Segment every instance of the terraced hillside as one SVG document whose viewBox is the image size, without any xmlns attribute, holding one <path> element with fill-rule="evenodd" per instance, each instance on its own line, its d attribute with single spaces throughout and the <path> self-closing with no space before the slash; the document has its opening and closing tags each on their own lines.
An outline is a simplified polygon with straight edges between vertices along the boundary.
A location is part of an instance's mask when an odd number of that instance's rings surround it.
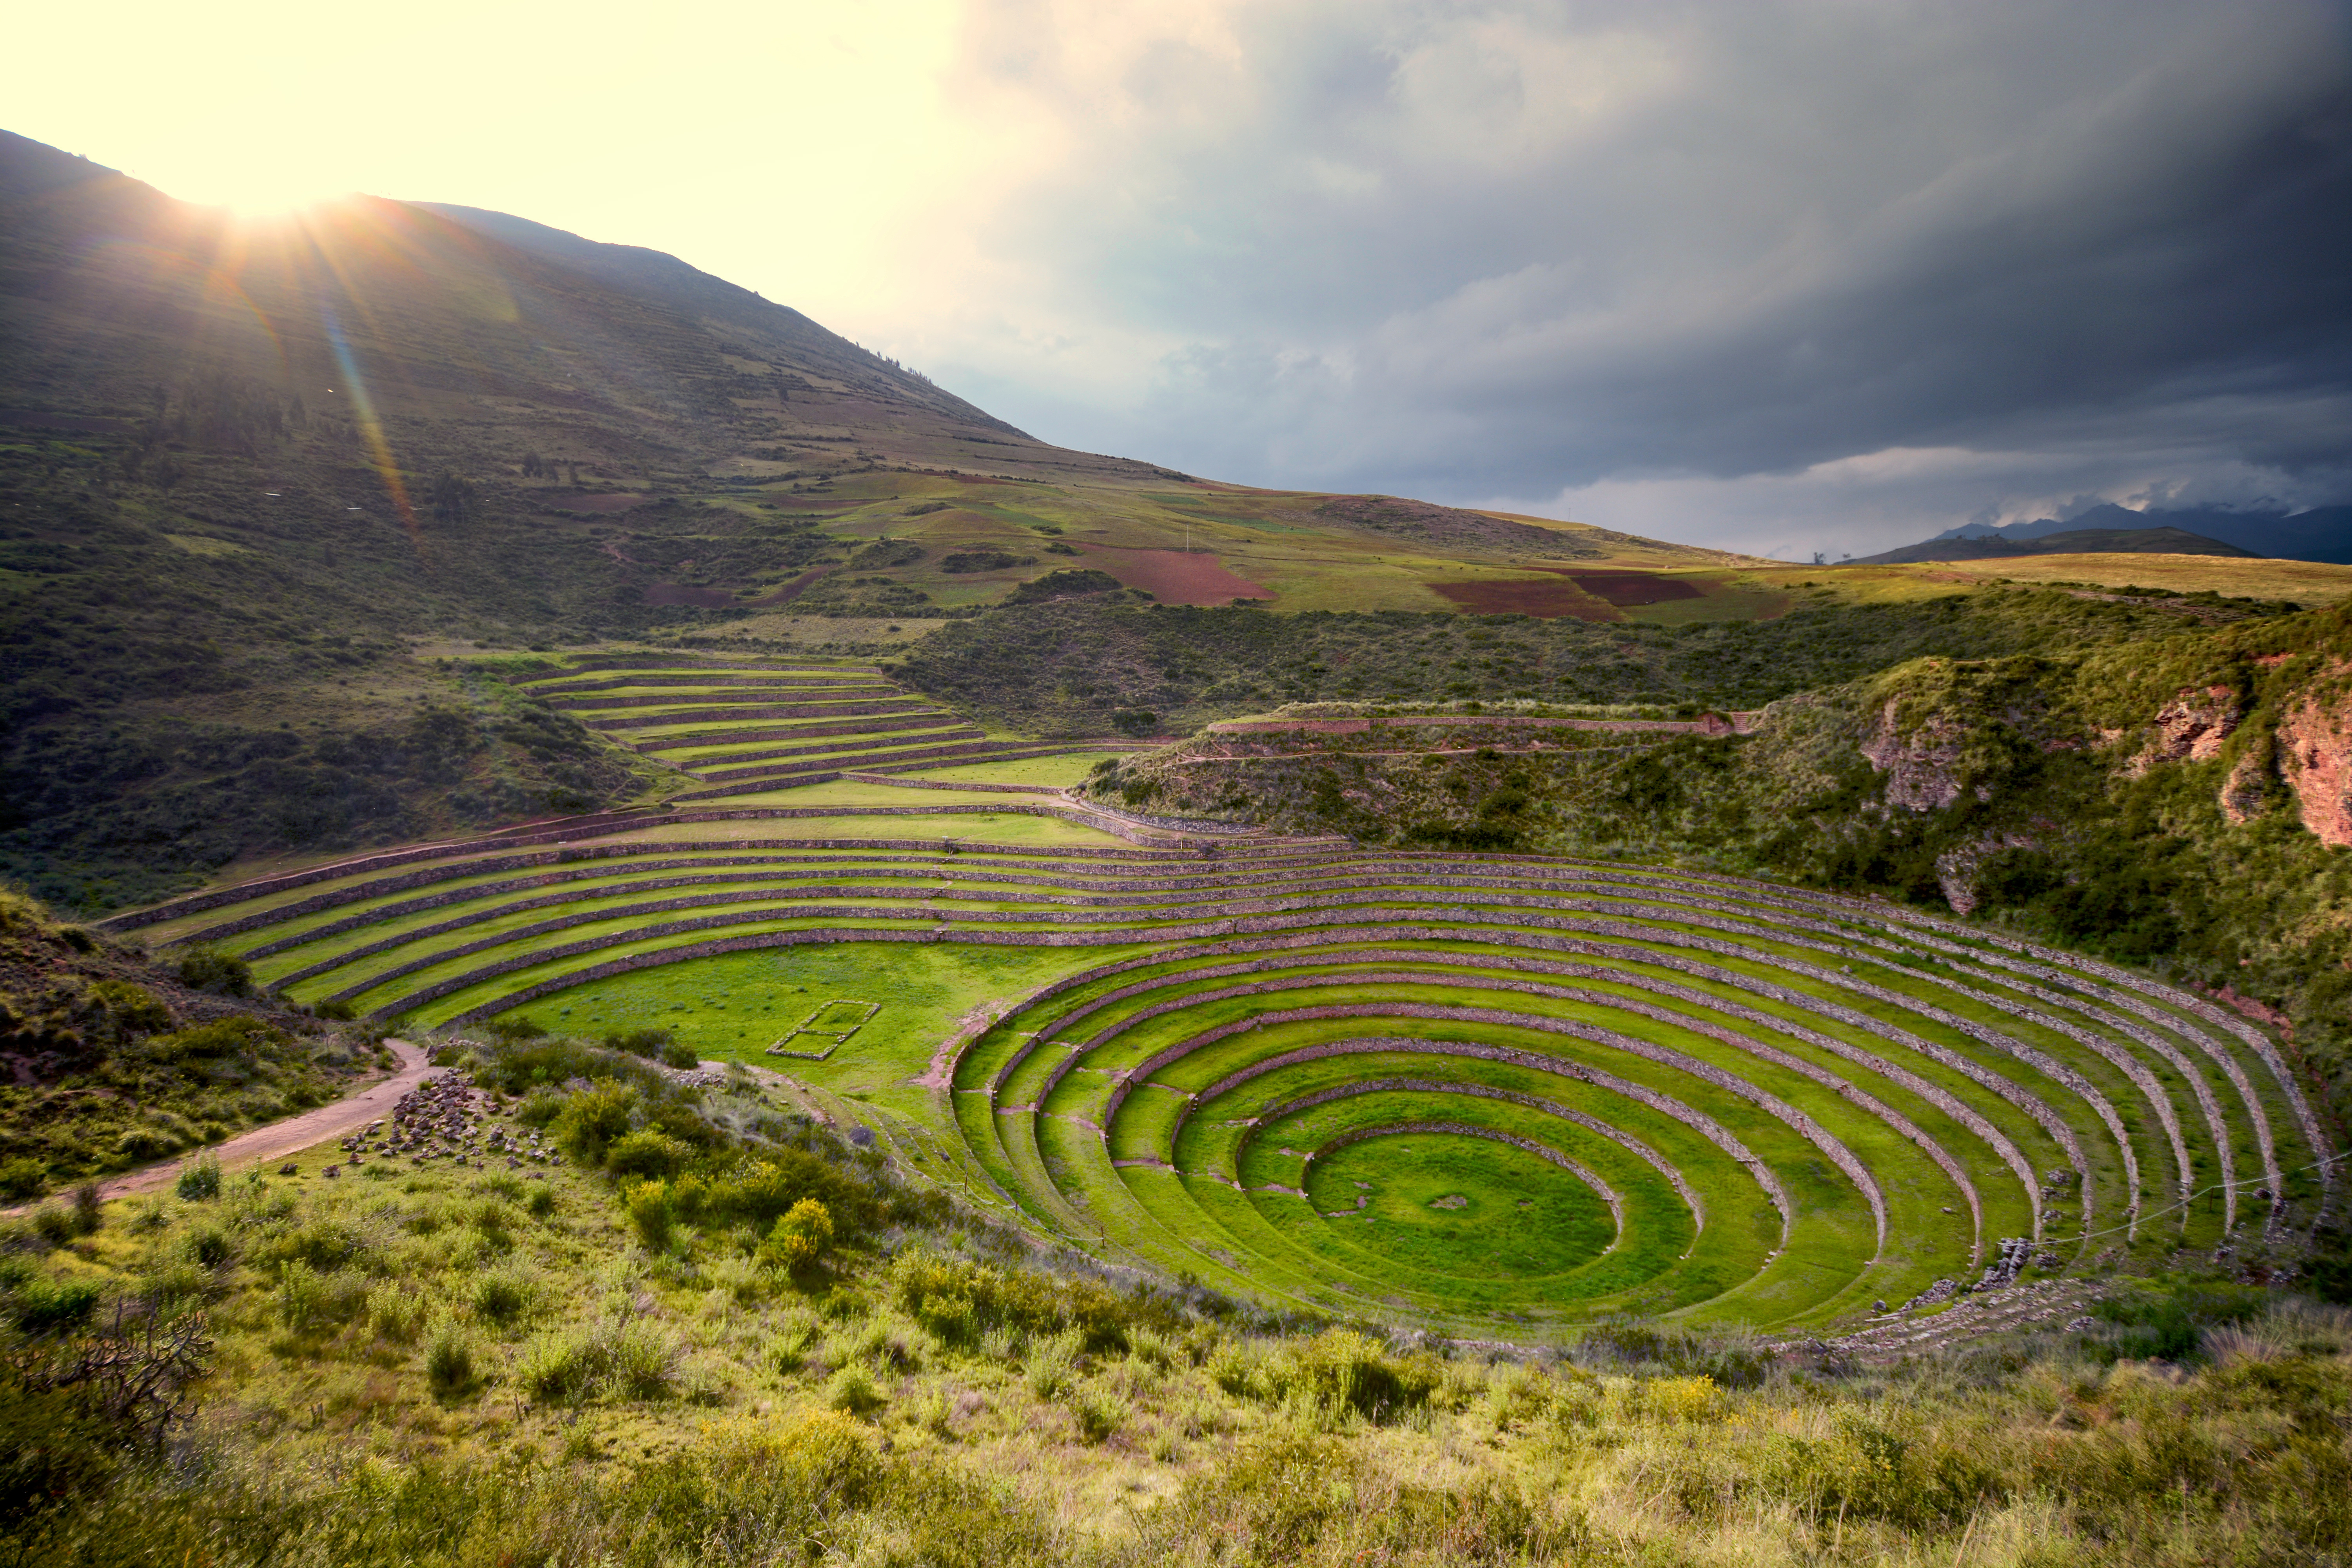
<svg viewBox="0 0 2352 1568">
<path fill-rule="evenodd" d="M 587 657 L 551 672 L 516 677 L 515 686 L 616 742 L 709 786 L 672 797 L 690 801 L 828 781 L 852 770 L 885 773 L 955 762 L 1005 760 L 1084 749 L 1092 743 L 991 741 L 980 727 L 884 679 L 873 665 L 726 662 L 651 654 Z"/>
<path fill-rule="evenodd" d="M 982 792 L 922 795 L 844 784 L 414 848 L 205 895 L 118 920 L 160 941 L 216 944 L 297 1001 L 342 1003 L 411 1028 L 472 1025 L 643 970 L 812 944 L 958 944 L 1068 955 L 1023 1002 L 939 1045 L 907 1142 L 940 1152 L 983 1198 L 1099 1251 L 1281 1302 L 1443 1326 L 1506 1321 L 1518 1336 L 1621 1311 L 1775 1323 L 1820 1322 L 1951 1289 L 1938 1281 L 2282 1239 L 2316 1225 L 2329 1202 L 2318 1122 L 2271 1037 L 2230 1012 L 2120 969 L 1886 907 L 1736 880 L 1557 858 L 1374 852 L 1119 815 L 1034 785 Z M 648 668 L 613 675 L 660 694 Z"/>
</svg>

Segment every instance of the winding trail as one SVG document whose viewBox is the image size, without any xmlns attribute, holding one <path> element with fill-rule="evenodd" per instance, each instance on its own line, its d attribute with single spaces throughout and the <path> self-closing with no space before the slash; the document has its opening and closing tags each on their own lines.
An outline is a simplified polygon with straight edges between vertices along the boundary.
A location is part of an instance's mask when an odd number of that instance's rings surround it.
<svg viewBox="0 0 2352 1568">
<path fill-rule="evenodd" d="M 349 1097 L 265 1125 L 212 1145 L 100 1183 L 100 1196 L 110 1200 L 173 1182 L 185 1161 L 199 1154 L 211 1153 L 226 1166 L 238 1163 L 265 1161 L 302 1150 L 390 1115 L 394 1101 L 418 1086 L 432 1069 L 426 1051 L 404 1040 L 389 1037 L 384 1042 L 400 1057 L 400 1069 Z M 27 1205 L 4 1213 L 16 1214 L 35 1205 Z"/>
</svg>

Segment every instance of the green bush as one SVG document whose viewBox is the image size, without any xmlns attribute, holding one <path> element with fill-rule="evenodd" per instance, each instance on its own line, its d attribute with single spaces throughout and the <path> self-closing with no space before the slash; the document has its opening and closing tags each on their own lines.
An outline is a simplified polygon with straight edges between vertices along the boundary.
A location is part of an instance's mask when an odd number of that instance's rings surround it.
<svg viewBox="0 0 2352 1568">
<path fill-rule="evenodd" d="M 428 1326 L 424 1364 L 429 1384 L 436 1392 L 446 1394 L 460 1392 L 473 1384 L 475 1373 L 473 1342 L 461 1323 L 453 1316 L 445 1312 L 433 1319 Z"/>
<path fill-rule="evenodd" d="M 891 1283 L 898 1305 L 925 1325 L 969 1323 L 966 1333 L 1003 1326 L 1031 1334 L 1075 1331 L 1087 1351 L 1122 1351 L 1128 1348 L 1127 1331 L 1138 1321 L 1175 1327 L 1182 1316 L 1159 1299 L 1123 1296 L 1091 1279 L 1057 1278 L 1022 1270 L 1002 1271 L 963 1258 L 941 1256 L 919 1245 L 902 1249 L 892 1262 Z"/>
<path fill-rule="evenodd" d="M 777 1221 L 759 1248 L 761 1259 L 795 1274 L 812 1268 L 823 1259 L 834 1243 L 834 1226 L 827 1207 L 815 1199 L 803 1199 Z"/>
<path fill-rule="evenodd" d="M 562 1110 L 567 1097 L 560 1091 L 546 1087 L 531 1089 L 514 1113 L 519 1124 L 538 1129 L 544 1129 L 552 1123 Z"/>
<path fill-rule="evenodd" d="M 12 1310 L 18 1326 L 29 1333 L 47 1333 L 86 1323 L 93 1316 L 103 1293 L 96 1282 L 85 1279 L 35 1281 L 18 1289 Z"/>
<path fill-rule="evenodd" d="M 173 1019 L 168 1007 L 150 991 L 135 983 L 103 979 L 91 985 L 89 994 L 119 1028 L 130 1033 L 152 1033 L 170 1028 Z"/>
<path fill-rule="evenodd" d="M 47 1171 L 40 1161 L 30 1156 L 18 1156 L 0 1163 L 0 1196 L 19 1200 L 37 1197 L 47 1188 Z"/>
<path fill-rule="evenodd" d="M 126 1130 L 116 1141 L 115 1152 L 121 1160 L 133 1163 L 148 1163 L 178 1152 L 184 1145 L 181 1141 L 160 1128 L 144 1124 Z"/>
<path fill-rule="evenodd" d="M 609 1146 L 628 1132 L 641 1100 L 636 1089 L 607 1079 L 569 1097 L 552 1123 L 552 1135 L 565 1152 L 585 1165 L 600 1164 Z"/>
<path fill-rule="evenodd" d="M 234 1245 L 226 1231 L 217 1226 L 207 1226 L 189 1231 L 184 1238 L 183 1246 L 190 1261 L 206 1268 L 217 1268 L 230 1262 L 235 1255 Z"/>
<path fill-rule="evenodd" d="M 510 1268 L 481 1274 L 475 1285 L 471 1302 L 477 1314 L 488 1321 L 503 1325 L 511 1322 L 528 1310 L 536 1294 L 536 1283 L 528 1274 Z"/>
<path fill-rule="evenodd" d="M 427 1300 L 424 1294 L 409 1282 L 393 1279 L 377 1285 L 368 1292 L 364 1305 L 370 1328 L 381 1337 L 398 1342 L 411 1342 L 421 1332 L 427 1315 Z"/>
<path fill-rule="evenodd" d="M 641 1242 L 648 1251 L 659 1253 L 668 1249 L 677 1215 L 667 1184 L 657 1180 L 640 1183 L 627 1190 L 624 1199 L 625 1209 Z"/>
<path fill-rule="evenodd" d="M 2102 1359 L 2156 1359 L 2172 1362 L 2200 1360 L 2206 1331 L 2242 1324 L 2259 1315 L 2268 1304 L 2269 1293 L 2254 1287 L 2191 1284 L 2168 1288 L 2159 1286 L 2126 1289 L 2095 1302 L 2091 1314 L 2116 1328 L 2091 1347 Z"/>
<path fill-rule="evenodd" d="M 206 1201 L 218 1197 L 221 1188 L 221 1167 L 216 1157 L 205 1153 L 191 1160 L 182 1169 L 175 1183 L 175 1194 L 184 1201 L 194 1202 Z"/>
<path fill-rule="evenodd" d="M 214 1021 L 152 1037 L 145 1048 L 165 1060 L 205 1059 L 249 1054 L 265 1046 L 285 1046 L 291 1037 L 260 1020 L 245 1016 L 236 1016 Z"/>
<path fill-rule="evenodd" d="M 241 997 L 253 994 L 254 987 L 250 967 L 243 959 L 209 948 L 200 947 L 188 950 L 181 958 L 176 970 L 181 982 L 191 988 Z"/>
<path fill-rule="evenodd" d="M 1079 1386 L 1069 1405 L 1077 1435 L 1084 1443 L 1100 1444 L 1115 1434 L 1131 1414 L 1128 1401 L 1113 1388 L 1100 1383 L 1089 1382 Z"/>
<path fill-rule="evenodd" d="M 604 1048 L 643 1058 L 658 1059 L 664 1058 L 677 1043 L 674 1032 L 664 1028 L 649 1027 L 631 1031 L 607 1033 L 601 1041 Z"/>
<path fill-rule="evenodd" d="M 693 1150 L 682 1141 L 656 1130 L 645 1130 L 626 1133 L 613 1142 L 604 1155 L 604 1167 L 618 1176 L 667 1177 L 679 1172 L 693 1155 Z"/>
<path fill-rule="evenodd" d="M 854 1362 L 838 1369 L 828 1382 L 824 1393 L 825 1405 L 831 1409 L 853 1415 L 863 1415 L 887 1403 L 876 1385 L 870 1372 L 863 1363 Z"/>
</svg>

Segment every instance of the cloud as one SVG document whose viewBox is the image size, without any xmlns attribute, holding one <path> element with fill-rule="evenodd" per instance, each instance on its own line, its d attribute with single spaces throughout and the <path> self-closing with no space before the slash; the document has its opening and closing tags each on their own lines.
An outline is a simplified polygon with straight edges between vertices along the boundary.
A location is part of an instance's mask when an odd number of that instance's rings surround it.
<svg viewBox="0 0 2352 1568">
<path fill-rule="evenodd" d="M 1419 4 L 1384 0 L 1170 7 L 1008 1 L 968 9 L 949 99 L 953 113 L 1032 128 L 1023 165 L 1001 172 L 969 241 L 993 289 L 983 319 L 925 321 L 923 363 L 1008 417 L 1053 438 L 1255 482 L 1383 489 L 1467 500 L 1519 495 L 1622 528 L 1628 510 L 1688 520 L 1656 531 L 1757 547 L 1802 532 L 1794 507 L 1819 505 L 1856 553 L 2012 504 L 2084 494 L 2289 493 L 2339 500 L 2352 463 L 2352 57 L 2340 8 L 2314 0 L 1882 3 Z"/>
</svg>

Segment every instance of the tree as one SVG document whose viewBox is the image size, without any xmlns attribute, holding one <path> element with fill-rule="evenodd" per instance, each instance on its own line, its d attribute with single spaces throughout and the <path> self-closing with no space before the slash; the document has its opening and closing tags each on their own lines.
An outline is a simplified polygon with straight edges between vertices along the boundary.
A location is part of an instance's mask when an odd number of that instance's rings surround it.
<svg viewBox="0 0 2352 1568">
<path fill-rule="evenodd" d="M 463 521 L 473 514 L 478 492 L 473 482 L 445 470 L 434 482 L 430 494 L 432 510 L 435 520 L 444 521 Z"/>
</svg>

